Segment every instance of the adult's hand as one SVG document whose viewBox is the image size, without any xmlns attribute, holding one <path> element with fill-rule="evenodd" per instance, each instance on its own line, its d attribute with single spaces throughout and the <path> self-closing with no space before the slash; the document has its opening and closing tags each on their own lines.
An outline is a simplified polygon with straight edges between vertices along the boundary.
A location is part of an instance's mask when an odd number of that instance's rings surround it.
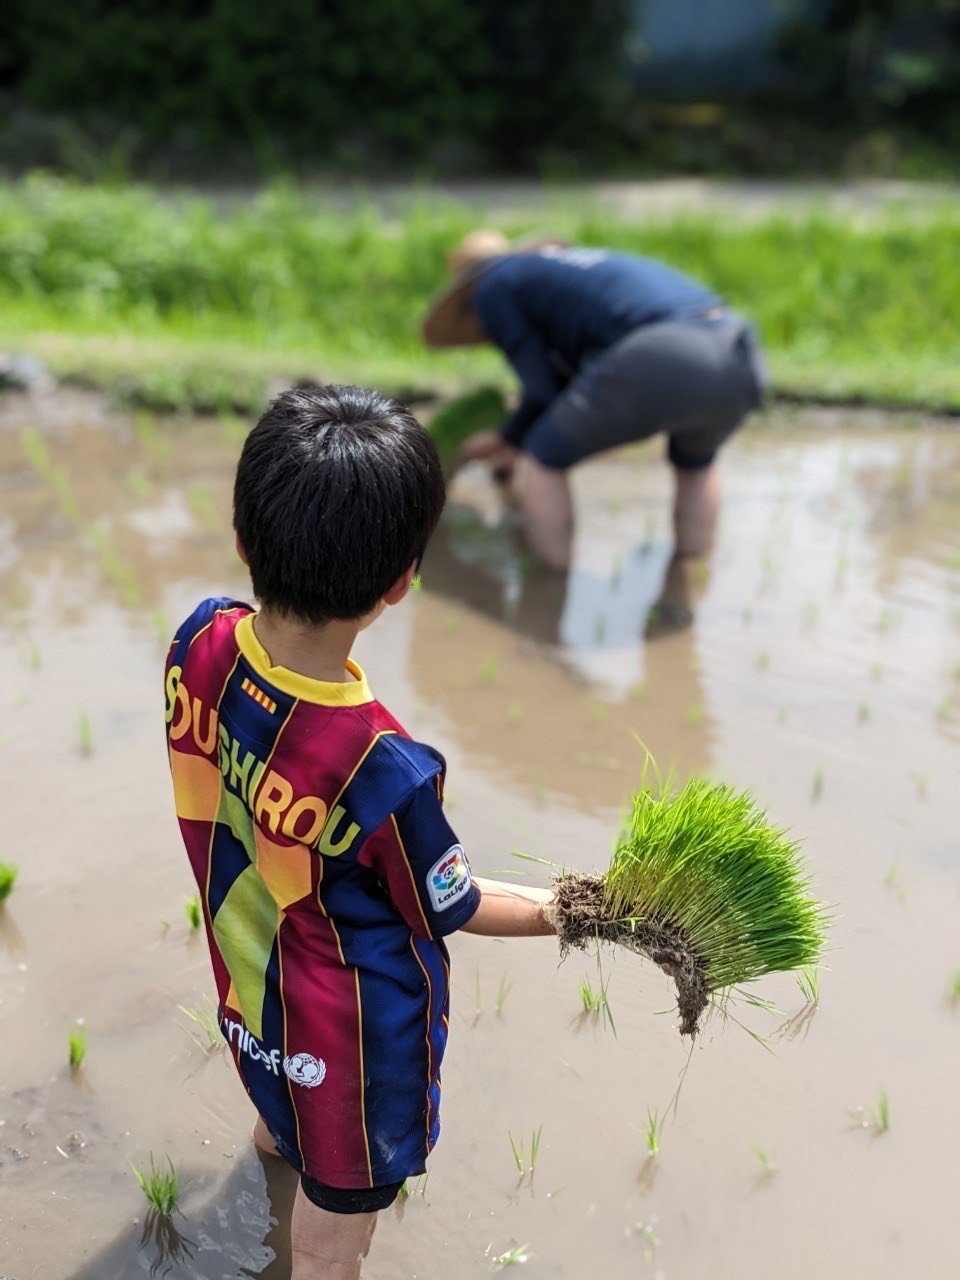
<svg viewBox="0 0 960 1280">
<path fill-rule="evenodd" d="M 476 432 L 467 437 L 460 447 L 458 460 L 462 464 L 475 461 L 484 461 L 495 479 L 501 482 L 509 480 L 512 475 L 520 452 L 505 441 L 499 432 L 489 430 Z"/>
</svg>

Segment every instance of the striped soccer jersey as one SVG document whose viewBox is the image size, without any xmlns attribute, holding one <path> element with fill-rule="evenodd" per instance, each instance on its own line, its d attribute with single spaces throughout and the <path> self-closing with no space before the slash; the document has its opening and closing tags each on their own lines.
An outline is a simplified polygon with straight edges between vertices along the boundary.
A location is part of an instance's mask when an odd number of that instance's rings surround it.
<svg viewBox="0 0 960 1280">
<path fill-rule="evenodd" d="M 206 599 L 179 630 L 170 649 L 166 671 L 166 715 L 169 756 L 180 828 L 200 893 L 219 998 L 220 1025 L 246 1089 L 284 1156 L 297 1168 L 332 1187 L 359 1188 L 397 1182 L 420 1172 L 439 1132 L 440 1065 L 447 1036 L 450 961 L 442 937 L 467 923 L 480 901 L 466 858 L 441 810 L 444 761 L 434 749 L 410 740 L 396 720 L 373 698 L 360 667 L 348 662 L 353 681 L 327 684 L 275 666 L 256 638 L 250 606 L 227 600 Z"/>
</svg>

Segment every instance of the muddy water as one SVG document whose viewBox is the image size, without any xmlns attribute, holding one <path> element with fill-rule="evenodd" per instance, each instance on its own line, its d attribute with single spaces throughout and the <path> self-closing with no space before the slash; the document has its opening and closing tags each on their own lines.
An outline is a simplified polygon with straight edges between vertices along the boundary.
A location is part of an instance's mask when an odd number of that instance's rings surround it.
<svg viewBox="0 0 960 1280">
<path fill-rule="evenodd" d="M 381 699 L 449 757 L 449 812 L 479 871 L 546 881 L 549 869 L 514 852 L 586 870 L 600 867 L 648 745 L 661 762 L 751 787 L 778 820 L 801 832 L 820 889 L 839 915 L 819 1008 L 780 1029 L 804 1004 L 790 978 L 761 984 L 784 1017 L 748 1009 L 735 1016 L 771 1041 L 769 1054 L 735 1024 L 713 1020 L 690 1055 L 671 1024 L 668 980 L 631 956 L 603 960 L 615 1028 L 581 1012 L 580 980 L 599 982 L 595 961 L 573 957 L 560 966 L 551 942 L 455 938 L 452 1034 L 445 1074 L 445 1130 L 427 1181 L 399 1213 L 383 1214 L 368 1271 L 372 1280 L 484 1276 L 507 1249 L 527 1245 L 529 1276 L 744 1280 L 941 1278 L 956 1274 L 951 1225 L 958 1185 L 960 1014 L 945 993 L 960 964 L 957 777 L 960 749 L 960 439 L 954 427 L 795 413 L 743 434 L 725 454 L 726 509 L 713 562 L 683 577 L 669 561 L 665 471 L 655 445 L 594 462 L 576 475 L 581 522 L 575 569 L 565 584 L 530 571 L 482 482 L 464 475 L 424 572 L 424 588 L 362 637 L 360 656 Z M 20 879 L 0 919 L 0 1271 L 17 1280 L 287 1276 L 281 1218 L 293 1189 L 284 1169 L 263 1170 L 246 1140 L 253 1116 L 222 1052 L 205 1059 L 176 1023 L 212 989 L 203 941 L 190 935 L 182 904 L 193 888 L 172 814 L 160 723 L 161 639 L 203 594 L 247 591 L 227 533 L 236 425 L 108 417 L 94 401 L 64 396 L 42 406 L 11 398 L 0 404 L 0 738 L 4 783 L 0 858 L 20 864 Z M 130 1168 L 151 1154 L 171 1157 L 187 1188 L 175 1232 L 155 1231 Z M 858 1129 L 847 1113 L 887 1090 L 890 1131 Z M 535 1173 L 519 1182 L 510 1146 L 543 1127 Z M 89 1035 L 86 1063 L 72 1075 L 66 1063 L 67 1028 L 82 1017 Z M 677 1086 L 656 1162 L 645 1158 L 646 1109 L 669 1108 Z M 754 1146 L 778 1167 L 764 1176 Z"/>
</svg>

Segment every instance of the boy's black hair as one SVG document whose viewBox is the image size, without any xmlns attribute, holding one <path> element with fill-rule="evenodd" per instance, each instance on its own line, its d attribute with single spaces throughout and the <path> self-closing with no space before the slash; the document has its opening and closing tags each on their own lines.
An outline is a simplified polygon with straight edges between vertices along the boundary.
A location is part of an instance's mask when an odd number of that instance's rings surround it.
<svg viewBox="0 0 960 1280">
<path fill-rule="evenodd" d="M 358 618 L 368 613 L 412 564 L 420 561 L 446 500 L 444 480 L 436 449 L 429 436 L 408 409 L 375 391 L 351 386 L 294 386 L 275 399 L 246 438 L 238 465 L 234 489 L 234 526 L 250 568 L 254 593 L 263 605 L 315 624 Z"/>
</svg>

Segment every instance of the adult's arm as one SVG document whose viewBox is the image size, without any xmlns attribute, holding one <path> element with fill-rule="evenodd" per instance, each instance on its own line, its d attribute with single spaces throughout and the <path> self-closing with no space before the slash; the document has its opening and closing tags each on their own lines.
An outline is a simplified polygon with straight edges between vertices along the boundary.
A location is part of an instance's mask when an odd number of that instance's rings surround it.
<svg viewBox="0 0 960 1280">
<path fill-rule="evenodd" d="M 553 900 L 553 894 L 548 890 L 511 884 L 474 876 L 473 883 L 481 892 L 480 904 L 467 922 L 461 926 L 462 931 L 478 935 L 499 937 L 546 936 L 555 932 L 545 910 Z"/>
<path fill-rule="evenodd" d="M 488 339 L 502 350 L 520 379 L 524 391 L 519 406 L 503 426 L 501 434 L 508 443 L 519 446 L 528 428 L 559 393 L 560 387 L 546 348 L 540 336 L 525 316 L 510 282 L 500 278 L 500 273 L 494 270 L 481 278 L 475 287 L 471 301 Z"/>
</svg>

